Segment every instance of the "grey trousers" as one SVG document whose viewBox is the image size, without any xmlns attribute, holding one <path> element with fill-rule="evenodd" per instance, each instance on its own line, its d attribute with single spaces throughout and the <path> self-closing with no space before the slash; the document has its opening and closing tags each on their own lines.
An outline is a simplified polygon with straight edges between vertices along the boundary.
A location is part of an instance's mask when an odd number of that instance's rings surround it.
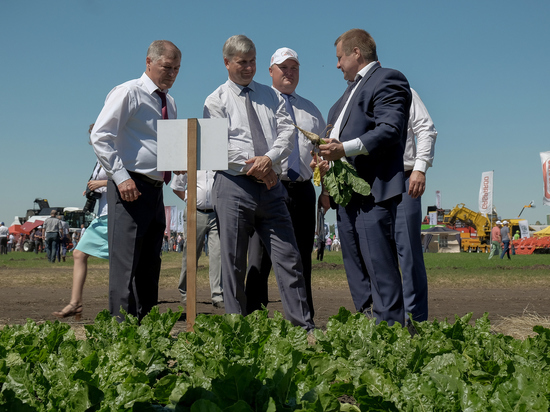
<svg viewBox="0 0 550 412">
<path fill-rule="evenodd" d="M 247 254 L 249 239 L 254 231 L 258 233 L 270 256 L 278 285 L 286 318 L 293 324 L 308 330 L 314 329 L 314 325 L 307 302 L 305 283 L 302 271 L 302 265 L 288 209 L 285 203 L 286 191 L 280 182 L 269 191 L 264 183 L 259 183 L 246 176 L 233 176 L 223 172 L 218 172 L 215 177 L 213 192 L 214 207 L 219 221 L 225 308 L 227 313 L 235 313 L 247 315 L 247 303 L 245 291 L 245 280 L 247 268 Z"/>
<path fill-rule="evenodd" d="M 223 301 L 223 292 L 221 272 L 221 264 L 220 241 L 217 220 L 215 212 L 204 212 L 197 209 L 196 222 L 196 250 L 197 254 L 196 258 L 198 263 L 205 241 L 205 235 L 208 234 L 209 277 L 210 281 L 211 297 L 213 303 Z M 183 242 L 183 249 L 182 268 L 180 276 L 178 288 L 182 297 L 182 301 L 186 301 L 187 283 L 187 242 Z"/>
</svg>

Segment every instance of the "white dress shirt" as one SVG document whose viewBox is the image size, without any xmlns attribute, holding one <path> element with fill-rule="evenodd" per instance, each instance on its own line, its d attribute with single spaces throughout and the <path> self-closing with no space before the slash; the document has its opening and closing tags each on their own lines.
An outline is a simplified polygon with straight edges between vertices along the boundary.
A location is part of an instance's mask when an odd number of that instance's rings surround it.
<svg viewBox="0 0 550 412">
<path fill-rule="evenodd" d="M 158 88 L 150 78 L 144 73 L 141 78 L 128 81 L 112 89 L 106 99 L 105 104 L 96 121 L 90 137 L 96 155 L 107 173 L 117 185 L 130 178 L 128 170 L 146 175 L 155 180 L 163 181 L 163 172 L 157 171 L 157 120 L 162 119 L 162 103 L 160 97 L 155 92 Z M 177 116 L 174 99 L 167 94 L 167 101 L 168 117 L 174 120 Z"/>
<path fill-rule="evenodd" d="M 211 171 L 203 171 L 199 170 L 197 173 L 197 209 L 202 210 L 208 210 L 213 209 L 212 198 L 212 187 L 213 185 L 215 172 Z M 175 176 L 172 180 L 170 186 L 174 190 L 181 191 L 185 191 L 185 199 L 187 202 L 187 189 L 188 175 L 186 173 Z"/>
<path fill-rule="evenodd" d="M 254 151 L 245 104 L 245 95 L 242 91 L 243 87 L 229 80 L 207 97 L 204 106 L 204 118 L 227 118 L 229 122 L 228 135 L 228 152 L 229 174 L 236 175 L 245 174 L 253 166 L 244 162 L 254 156 Z M 285 109 L 284 102 L 275 92 L 272 88 L 252 81 L 248 86 L 251 90 L 249 94 L 253 106 L 257 114 L 269 148 L 266 154 L 272 161 L 272 168 L 277 175 L 281 173 L 281 161 L 289 155 L 294 145 L 292 119 Z"/>
<path fill-rule="evenodd" d="M 426 173 L 427 169 L 432 166 L 434 155 L 434 151 L 437 133 L 432 120 L 425 106 L 416 91 L 411 88 L 412 96 L 412 101 L 408 125 L 406 145 L 404 155 L 404 170 L 420 171 Z"/>
<path fill-rule="evenodd" d="M 7 238 L 9 234 L 9 228 L 5 226 L 0 226 L 0 237 L 4 237 Z"/>
<path fill-rule="evenodd" d="M 369 155 L 368 151 L 359 138 L 357 138 L 349 141 L 343 142 L 343 146 L 346 156 L 353 156 L 361 154 Z M 361 82 L 358 82 L 352 90 L 338 118 L 335 123 L 330 135 L 330 138 L 333 138 L 339 140 L 341 125 L 343 118 L 345 112 L 357 88 L 357 85 Z M 357 73 L 355 78 L 360 75 L 363 79 L 369 71 L 378 61 L 373 61 L 368 64 L 364 67 Z"/>
<path fill-rule="evenodd" d="M 326 124 L 319 109 L 310 101 L 292 92 L 290 102 L 293 108 L 297 126 L 307 131 L 312 132 L 318 135 L 322 138 L 325 138 L 325 134 Z M 313 149 L 313 143 L 300 132 L 296 129 L 298 134 L 300 165 L 300 178 L 296 179 L 299 181 L 306 181 L 312 178 L 313 171 L 310 166 L 312 158 L 311 152 Z M 281 164 L 282 169 L 281 180 L 289 180 L 287 175 L 288 169 L 288 158 L 285 158 Z M 284 99 L 279 91 L 273 88 L 280 97 L 284 105 Z"/>
<path fill-rule="evenodd" d="M 108 211 L 107 196 L 107 187 L 103 186 L 95 190 L 95 192 L 100 193 L 101 197 L 98 200 L 98 216 L 102 216 L 107 215 Z M 108 178 L 107 174 L 103 166 L 98 162 L 96 165 L 92 174 L 91 180 L 107 180 Z"/>
</svg>

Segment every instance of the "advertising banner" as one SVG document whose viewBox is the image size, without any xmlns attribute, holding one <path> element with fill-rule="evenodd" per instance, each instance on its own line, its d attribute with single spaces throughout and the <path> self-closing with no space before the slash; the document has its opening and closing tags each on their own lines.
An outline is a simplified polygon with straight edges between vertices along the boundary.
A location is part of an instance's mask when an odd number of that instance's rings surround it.
<svg viewBox="0 0 550 412">
<path fill-rule="evenodd" d="M 521 238 L 528 238 L 530 237 L 528 221 L 526 220 L 521 220 L 518 222 L 519 226 L 520 234 Z M 509 234 L 512 236 L 513 236 L 513 234 Z"/>
<path fill-rule="evenodd" d="M 176 232 L 177 232 L 178 226 L 178 213 L 177 206 L 171 206 L 171 211 L 170 230 Z"/>
<path fill-rule="evenodd" d="M 165 206 L 165 219 L 166 223 L 165 232 L 164 234 L 167 236 L 170 236 L 171 215 L 171 206 Z"/>
<path fill-rule="evenodd" d="M 177 232 L 182 233 L 184 233 L 184 210 L 178 210 L 178 227 Z"/>
<path fill-rule="evenodd" d="M 540 154 L 542 166 L 543 176 L 543 188 L 544 192 L 543 199 L 543 205 L 550 205 L 550 152 L 541 152 Z"/>
<path fill-rule="evenodd" d="M 479 211 L 482 215 L 486 216 L 492 212 L 493 184 L 493 170 L 488 172 L 483 172 L 482 174 L 480 190 L 479 195 Z"/>
</svg>

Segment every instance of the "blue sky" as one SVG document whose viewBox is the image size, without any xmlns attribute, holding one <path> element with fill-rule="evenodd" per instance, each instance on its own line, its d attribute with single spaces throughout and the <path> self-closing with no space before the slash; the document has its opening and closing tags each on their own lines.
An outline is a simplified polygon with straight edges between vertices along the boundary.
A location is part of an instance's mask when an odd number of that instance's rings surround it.
<svg viewBox="0 0 550 412">
<path fill-rule="evenodd" d="M 548 42 L 550 38 L 550 2 L 542 1 L 353 1 L 304 0 L 275 2 L 233 0 L 204 2 L 123 0 L 1 1 L 0 43 L 4 58 L 1 70 L 3 87 L 0 102 L 0 219 L 10 225 L 15 215 L 24 215 L 36 197 L 47 198 L 52 205 L 84 206 L 83 190 L 96 160 L 88 140 L 88 125 L 94 122 L 111 87 L 144 73 L 146 48 L 155 39 L 171 39 L 183 52 L 182 67 L 171 93 L 176 99 L 180 118 L 201 117 L 204 98 L 228 78 L 220 53 L 225 40 L 233 34 L 246 34 L 257 46 L 257 81 L 270 84 L 268 69 L 270 55 L 279 47 L 291 47 L 300 54 L 301 78 L 297 92 L 314 102 L 325 116 L 346 87 L 342 74 L 336 67 L 334 40 L 349 28 L 364 28 L 376 39 L 381 65 L 401 70 L 423 99 L 439 132 L 434 165 L 428 172 L 423 208 L 435 204 L 435 190 L 441 190 L 443 208 L 452 208 L 459 202 L 476 211 L 482 171 L 495 170 L 494 203 L 501 218 L 516 218 L 523 206 L 534 200 L 537 208 L 524 210 L 522 217 L 545 224 L 550 208 L 542 206 L 543 187 L 539 152 L 550 150 L 548 119 L 550 115 L 550 56 Z M 166 188 L 165 204 L 181 206 L 181 201 Z M 334 222 L 334 213 L 326 220 Z"/>
</svg>

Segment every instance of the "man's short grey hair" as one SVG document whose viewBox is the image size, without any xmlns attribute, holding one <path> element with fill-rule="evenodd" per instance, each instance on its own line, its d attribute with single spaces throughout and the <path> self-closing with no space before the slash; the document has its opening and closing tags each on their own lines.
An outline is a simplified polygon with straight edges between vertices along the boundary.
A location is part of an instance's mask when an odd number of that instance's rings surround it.
<svg viewBox="0 0 550 412">
<path fill-rule="evenodd" d="M 166 57 L 170 59 L 181 59 L 181 52 L 171 41 L 163 40 L 155 40 L 150 45 L 147 52 L 147 56 L 153 61 L 158 61 L 162 56 Z"/>
<path fill-rule="evenodd" d="M 237 54 L 246 54 L 252 51 L 257 52 L 253 41 L 244 35 L 234 35 L 228 39 L 225 43 L 223 47 L 223 57 L 230 60 Z"/>
</svg>

